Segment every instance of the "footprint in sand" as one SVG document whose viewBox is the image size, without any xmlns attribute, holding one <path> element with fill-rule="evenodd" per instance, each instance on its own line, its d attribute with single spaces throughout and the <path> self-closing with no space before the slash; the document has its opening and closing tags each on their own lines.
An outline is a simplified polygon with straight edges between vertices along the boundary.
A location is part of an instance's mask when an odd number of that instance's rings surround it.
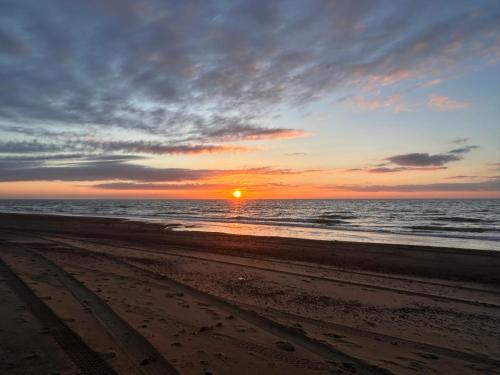
<svg viewBox="0 0 500 375">
<path fill-rule="evenodd" d="M 419 356 L 423 358 L 436 360 L 439 359 L 439 356 L 436 355 L 431 353 L 418 353 Z"/>
<path fill-rule="evenodd" d="M 278 341 L 274 344 L 280 349 L 286 351 L 295 351 L 295 347 L 291 344 L 285 341 Z"/>
</svg>

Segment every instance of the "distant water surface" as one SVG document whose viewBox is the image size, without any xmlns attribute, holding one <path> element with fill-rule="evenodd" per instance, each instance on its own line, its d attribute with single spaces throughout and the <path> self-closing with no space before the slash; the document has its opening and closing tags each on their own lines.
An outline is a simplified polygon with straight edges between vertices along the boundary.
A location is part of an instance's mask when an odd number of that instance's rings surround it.
<svg viewBox="0 0 500 375">
<path fill-rule="evenodd" d="M 332 240 L 410 244 L 493 250 L 500 250 L 500 199 L 468 200 L 47 200 L 39 200 L 0 200 L 0 212 L 52 214 L 125 218 L 134 220 L 164 222 L 167 228 L 178 230 L 191 230 L 214 231 L 241 234 L 267 235 Z"/>
</svg>

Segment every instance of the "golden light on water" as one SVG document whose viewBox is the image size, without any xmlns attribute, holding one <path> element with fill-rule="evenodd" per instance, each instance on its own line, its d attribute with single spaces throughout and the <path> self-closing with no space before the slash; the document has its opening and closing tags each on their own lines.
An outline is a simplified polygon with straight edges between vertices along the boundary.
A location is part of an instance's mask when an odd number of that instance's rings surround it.
<svg viewBox="0 0 500 375">
<path fill-rule="evenodd" d="M 242 194 L 241 191 L 236 189 L 236 191 L 235 189 L 232 193 L 233 197 L 237 199 L 241 197 Z"/>
</svg>

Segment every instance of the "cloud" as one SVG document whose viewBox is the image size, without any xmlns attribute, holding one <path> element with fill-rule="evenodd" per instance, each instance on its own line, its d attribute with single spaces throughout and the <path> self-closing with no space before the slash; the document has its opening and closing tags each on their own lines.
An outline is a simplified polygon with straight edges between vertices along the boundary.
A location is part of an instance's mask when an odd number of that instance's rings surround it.
<svg viewBox="0 0 500 375">
<path fill-rule="evenodd" d="M 43 143 L 36 141 L 18 141 L 0 142 L 0 153 L 35 153 L 84 151 L 89 152 L 119 152 L 132 153 L 155 154 L 202 154 L 225 153 L 248 152 L 253 150 L 252 148 L 237 146 L 206 144 L 168 144 L 159 142 L 147 141 L 102 141 L 79 139 L 67 140 L 62 143 Z"/>
<path fill-rule="evenodd" d="M 447 153 L 451 154 L 465 154 L 475 149 L 478 149 L 479 147 L 475 145 L 470 145 L 472 146 L 464 146 L 464 147 L 451 150 Z"/>
<path fill-rule="evenodd" d="M 347 172 L 364 172 L 380 174 L 401 172 L 408 171 L 433 171 L 447 169 L 445 165 L 451 162 L 459 161 L 463 159 L 465 155 L 473 150 L 480 148 L 475 145 L 470 145 L 450 150 L 446 153 L 437 154 L 421 153 L 412 153 L 395 155 L 385 158 L 383 163 L 378 164 L 373 167 L 361 168 L 352 168 L 344 170 Z"/>
<path fill-rule="evenodd" d="M 204 180 L 217 177 L 244 175 L 267 175 L 272 176 L 305 174 L 317 172 L 317 170 L 301 170 L 267 167 L 261 167 L 234 169 L 198 169 L 176 168 L 156 168 L 127 162 L 140 160 L 142 156 L 132 155 L 114 155 L 98 154 L 94 155 L 82 154 L 60 154 L 56 155 L 22 156 L 4 157 L 0 159 L 0 182 L 29 181 L 104 181 L 108 182 L 114 180 L 124 182 L 171 182 Z"/>
<path fill-rule="evenodd" d="M 15 126 L 6 126 L 0 124 L 0 131 L 10 133 L 16 133 L 38 138 L 44 138 L 50 137 L 51 139 L 56 138 L 74 138 L 83 136 L 84 134 L 83 132 L 69 131 L 62 131 L 52 130 L 44 128 L 35 127 Z"/>
<path fill-rule="evenodd" d="M 472 103 L 465 101 L 454 100 L 446 96 L 440 95 L 429 95 L 427 102 L 428 106 L 436 110 L 443 111 L 457 110 L 461 110 L 469 107 Z"/>
<path fill-rule="evenodd" d="M 345 172 L 365 172 L 377 174 L 395 173 L 409 171 L 420 171 L 424 172 L 426 171 L 430 171 L 443 170 L 448 168 L 444 166 L 438 166 L 416 167 L 402 167 L 384 166 L 388 164 L 385 163 L 381 165 L 373 168 L 354 168 L 346 169 Z"/>
<path fill-rule="evenodd" d="M 424 88 L 435 86 L 441 83 L 441 80 L 439 79 L 435 79 L 426 82 L 421 85 L 421 87 L 426 87 Z"/>
<path fill-rule="evenodd" d="M 52 152 L 62 151 L 65 149 L 60 145 L 48 143 L 41 143 L 37 141 L 13 141 L 1 142 L 0 140 L 0 153 L 15 153 L 13 154 L 22 153 L 29 153 Z"/>
<path fill-rule="evenodd" d="M 351 169 L 346 169 L 345 172 L 359 172 L 364 171 L 367 169 L 361 168 L 349 168 Z"/>
<path fill-rule="evenodd" d="M 384 110 L 397 113 L 405 111 L 408 109 L 408 105 L 404 101 L 401 95 L 393 95 L 380 99 L 368 99 L 362 96 L 358 96 L 353 98 L 348 101 L 356 107 L 364 111 L 370 111 L 383 109 Z"/>
<path fill-rule="evenodd" d="M 403 170 L 406 170 L 406 168 L 402 168 L 398 167 L 399 168 L 383 167 L 375 167 L 377 168 L 366 169 L 368 170 L 361 169 L 362 171 L 366 171 L 370 173 L 390 173 L 399 172 Z"/>
<path fill-rule="evenodd" d="M 115 162 L 122 161 L 130 161 L 143 159 L 143 157 L 136 155 L 100 155 L 78 154 L 43 154 L 45 155 L 25 156 L 3 156 L 0 160 L 0 166 L 13 168 L 20 167 L 24 165 L 32 166 L 50 163 L 67 164 L 74 164 L 76 161 L 81 162 L 102 161 L 100 162 L 108 161 L 106 162 L 115 161 Z"/>
<path fill-rule="evenodd" d="M 288 168 L 284 168 L 262 167 L 255 168 L 249 168 L 237 170 L 232 170 L 236 174 L 249 174 L 272 175 L 291 175 L 304 174 L 320 172 L 324 172 L 324 170 L 318 169 L 310 169 L 300 170 Z"/>
<path fill-rule="evenodd" d="M 361 169 L 370 173 L 392 173 L 406 171 L 431 171 L 447 169 L 447 167 L 441 166 L 431 166 L 429 167 L 379 167 L 367 169 Z"/>
<path fill-rule="evenodd" d="M 167 143 L 188 137 L 203 137 L 205 130 L 226 139 L 276 139 L 303 135 L 299 130 L 267 128 L 264 124 L 267 115 L 310 103 L 345 89 L 356 90 L 374 82 L 382 86 L 391 86 L 409 78 L 416 79 L 431 68 L 436 71 L 463 66 L 471 56 L 486 63 L 497 56 L 500 7 L 498 2 L 411 2 L 335 1 L 286 1 L 190 2 L 142 0 L 68 2 L 63 0 L 49 2 L 4 0 L 0 5 L 0 78 L 2 85 L 0 96 L 0 122 L 14 126 L 53 128 L 60 127 L 75 131 L 91 124 L 101 135 L 111 129 L 121 128 L 145 135 L 155 134 Z M 243 131 L 236 135 L 226 134 L 226 123 L 212 125 L 214 117 L 230 120 L 236 118 L 245 125 L 257 127 L 254 131 Z M 403 105 L 396 96 L 376 103 L 364 98 L 359 104 L 367 108 L 402 110 Z M 449 99 L 435 103 L 439 108 L 458 108 L 465 104 Z"/>
<path fill-rule="evenodd" d="M 430 166 L 439 167 L 451 162 L 462 160 L 464 155 L 479 147 L 477 146 L 473 145 L 451 150 L 447 153 L 440 154 L 414 153 L 395 155 L 384 159 L 399 166 L 422 167 L 428 167 Z"/>
<path fill-rule="evenodd" d="M 6 30 L 0 27 L 0 53 L 4 53 L 8 55 L 13 55 L 15 56 L 22 55 L 26 52 L 26 47 L 24 42 L 12 35 Z"/>
<path fill-rule="evenodd" d="M 458 179 L 477 179 L 492 178 L 487 176 L 469 175 L 454 175 L 456 176 L 451 176 L 444 178 L 453 180 Z M 497 176 L 494 177 L 497 178 Z"/>
<path fill-rule="evenodd" d="M 468 142 L 469 138 L 457 138 L 452 140 L 449 142 L 456 144 L 466 144 Z"/>
<path fill-rule="evenodd" d="M 427 153 L 412 153 L 408 154 L 397 155 L 386 158 L 386 160 L 394 164 L 404 166 L 441 166 L 447 163 L 461 160 L 461 156 L 450 154 L 439 154 L 431 155 Z"/>
<path fill-rule="evenodd" d="M 223 175 L 227 173 L 222 170 L 198 170 L 178 168 L 156 168 L 133 164 L 129 164 L 112 161 L 93 162 L 67 166 L 30 166 L 0 169 L 0 182 L 27 181 L 95 181 L 118 180 L 149 181 L 153 182 L 158 181 L 187 181 L 204 179 Z"/>
<path fill-rule="evenodd" d="M 227 188 L 230 186 L 226 184 L 213 184 L 193 183 L 181 184 L 183 183 L 171 184 L 165 184 L 143 183 L 128 183 L 122 182 L 120 183 L 108 183 L 98 184 L 92 185 L 93 188 L 109 190 L 193 190 L 218 189 Z"/>
<path fill-rule="evenodd" d="M 104 142 L 98 142 L 86 143 L 91 147 L 105 151 L 110 151 L 114 152 L 118 151 L 125 152 L 152 154 L 202 154 L 247 152 L 252 150 L 251 148 L 238 146 L 215 145 L 209 144 L 185 144 L 175 145 L 163 144 L 158 142 L 138 141 L 133 141 L 129 142 L 123 141 L 106 141 Z"/>
<path fill-rule="evenodd" d="M 286 139 L 302 137 L 306 136 L 307 134 L 304 130 L 284 128 L 266 128 L 258 126 L 242 124 L 234 124 L 221 127 L 217 127 L 210 129 L 201 129 L 201 135 L 210 139 L 215 139 L 223 141 L 242 140 L 255 140 L 278 139 Z"/>
<path fill-rule="evenodd" d="M 367 85 L 370 87 L 379 86 L 379 85 L 384 86 L 388 86 L 400 81 L 408 79 L 412 76 L 412 72 L 407 69 L 400 69 L 402 70 L 397 70 L 384 75 L 374 75 L 369 78 Z"/>
<path fill-rule="evenodd" d="M 480 182 L 458 183 L 443 183 L 425 184 L 403 185 L 332 185 L 324 186 L 325 189 L 360 192 L 455 192 L 476 192 L 480 191 L 493 192 L 500 192 L 500 179 L 497 178 L 493 180 Z"/>
<path fill-rule="evenodd" d="M 92 185 L 92 188 L 110 190 L 208 190 L 213 189 L 222 190 L 233 189 L 235 185 L 233 184 L 200 183 L 176 183 L 172 184 L 152 183 L 140 183 L 119 182 L 115 183 L 105 183 Z M 290 187 L 295 186 L 282 183 L 266 183 L 268 184 L 248 185 L 244 185 L 243 189 L 247 191 L 251 190 L 275 188 Z"/>
</svg>

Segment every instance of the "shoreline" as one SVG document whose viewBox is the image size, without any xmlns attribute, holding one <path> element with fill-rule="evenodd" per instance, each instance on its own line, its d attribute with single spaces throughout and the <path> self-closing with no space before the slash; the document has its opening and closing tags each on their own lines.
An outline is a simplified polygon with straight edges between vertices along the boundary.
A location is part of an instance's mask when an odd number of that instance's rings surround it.
<svg viewBox="0 0 500 375">
<path fill-rule="evenodd" d="M 134 243 L 150 242 L 159 244 L 164 243 L 188 250 L 195 247 L 211 252 L 229 254 L 246 254 L 250 256 L 266 256 L 307 262 L 318 263 L 378 272 L 413 274 L 426 277 L 455 278 L 500 283 L 500 252 L 493 250 L 467 249 L 447 247 L 361 242 L 335 241 L 286 237 L 244 235 L 215 232 L 172 230 L 164 223 L 118 218 L 43 214 L 0 213 L 0 229 L 5 229 L 25 231 L 27 229 L 37 232 L 49 233 L 60 232 L 89 238 L 106 236 L 113 240 Z M 112 227 L 119 231 L 113 232 L 105 230 Z M 213 246 L 207 246 L 207 242 L 211 242 Z M 122 230 L 128 233 L 122 235 Z"/>
<path fill-rule="evenodd" d="M 324 241 L 329 242 L 364 243 L 368 244 L 410 246 L 440 248 L 464 249 L 468 251 L 493 251 L 500 252 L 500 246 L 496 240 L 491 238 L 478 238 L 474 236 L 464 236 L 458 237 L 449 235 L 423 232 L 415 233 L 401 233 L 386 231 L 349 229 L 345 228 L 326 228 L 319 226 L 295 224 L 255 222 L 223 220 L 206 220 L 195 218 L 173 218 L 164 217 L 160 218 L 133 216 L 92 215 L 83 214 L 15 212 L 0 211 L 0 215 L 19 215 L 56 216 L 80 218 L 119 220 L 142 223 L 163 225 L 175 231 L 215 233 L 235 235 L 243 235 Z M 432 244 L 432 241 L 439 241 L 445 243 Z M 467 242 L 463 246 L 461 242 Z"/>
</svg>

